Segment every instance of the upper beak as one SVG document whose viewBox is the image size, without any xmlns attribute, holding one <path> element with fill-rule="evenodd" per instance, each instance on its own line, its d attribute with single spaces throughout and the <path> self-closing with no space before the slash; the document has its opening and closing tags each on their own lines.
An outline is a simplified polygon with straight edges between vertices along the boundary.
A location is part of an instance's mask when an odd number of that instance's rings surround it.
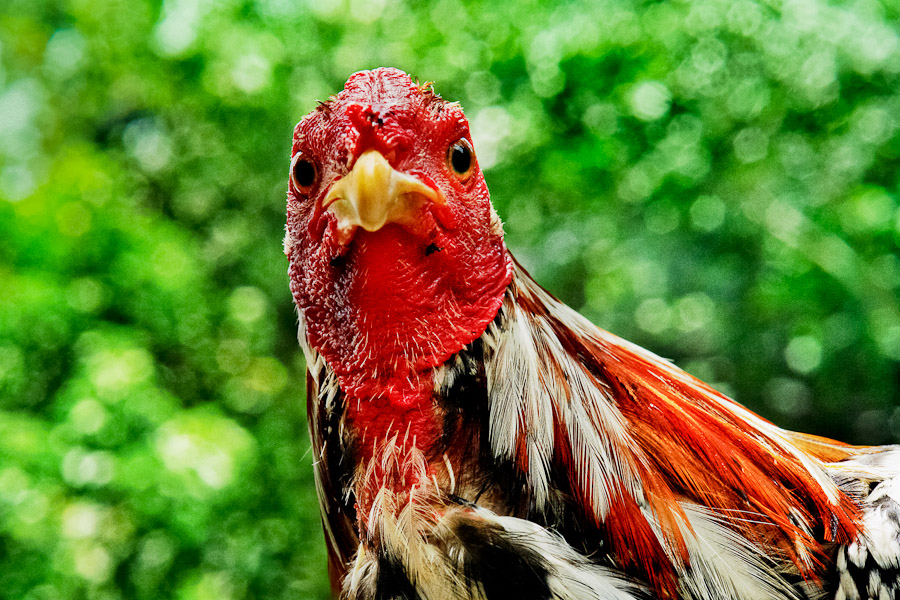
<svg viewBox="0 0 900 600">
<path fill-rule="evenodd" d="M 414 226 L 421 221 L 421 206 L 428 201 L 441 205 L 447 204 L 442 194 L 413 176 L 396 171 L 378 150 L 369 150 L 358 157 L 351 171 L 332 186 L 323 203 L 323 208 L 330 211 L 336 216 L 339 233 L 346 239 L 350 237 L 357 226 L 374 233 L 388 223 L 395 223 L 407 226 Z"/>
</svg>

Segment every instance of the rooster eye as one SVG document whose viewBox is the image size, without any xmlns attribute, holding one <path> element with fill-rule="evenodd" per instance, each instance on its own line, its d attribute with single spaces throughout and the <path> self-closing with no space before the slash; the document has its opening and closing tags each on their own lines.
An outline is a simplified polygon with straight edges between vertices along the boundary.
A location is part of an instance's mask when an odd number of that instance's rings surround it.
<svg viewBox="0 0 900 600">
<path fill-rule="evenodd" d="M 451 145 L 448 151 L 448 163 L 455 176 L 464 182 L 471 174 L 474 166 L 474 153 L 470 142 L 466 138 L 462 138 Z"/>
<path fill-rule="evenodd" d="M 299 191 L 308 191 L 315 181 L 316 175 L 316 169 L 314 164 L 305 158 L 302 153 L 298 153 L 295 157 L 291 169 L 291 177 L 295 188 Z"/>
</svg>

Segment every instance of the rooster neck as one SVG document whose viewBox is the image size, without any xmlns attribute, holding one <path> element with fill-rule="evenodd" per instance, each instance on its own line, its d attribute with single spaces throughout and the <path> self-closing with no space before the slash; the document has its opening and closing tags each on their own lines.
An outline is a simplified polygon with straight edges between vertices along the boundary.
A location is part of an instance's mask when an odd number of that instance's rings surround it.
<svg viewBox="0 0 900 600">
<path fill-rule="evenodd" d="M 378 448 L 387 443 L 408 447 L 430 450 L 439 444 L 443 423 L 443 414 L 433 402 L 430 393 L 417 398 L 408 404 L 399 405 L 384 397 L 361 399 L 347 398 L 346 417 L 345 426 L 349 429 L 360 457 L 364 462 L 368 462 L 378 452 Z"/>
</svg>

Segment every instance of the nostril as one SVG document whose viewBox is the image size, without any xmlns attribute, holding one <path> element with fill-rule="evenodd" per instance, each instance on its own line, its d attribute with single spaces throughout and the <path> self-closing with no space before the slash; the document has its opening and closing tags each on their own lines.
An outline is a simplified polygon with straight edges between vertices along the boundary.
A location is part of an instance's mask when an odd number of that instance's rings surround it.
<svg viewBox="0 0 900 600">
<path fill-rule="evenodd" d="M 351 156 L 348 161 L 348 166 L 352 166 L 353 161 L 368 150 L 376 150 L 389 159 L 390 164 L 396 164 L 394 159 L 399 159 L 406 155 L 413 146 L 416 135 L 420 133 L 405 126 L 396 112 L 387 107 L 377 104 L 356 103 L 347 108 L 347 124 L 346 131 L 347 147 Z"/>
<path fill-rule="evenodd" d="M 348 117 L 352 125 L 361 132 L 366 130 L 370 130 L 375 127 L 380 127 L 384 126 L 385 120 L 380 110 L 376 110 L 373 106 L 366 104 L 356 104 L 348 107 L 347 112 Z"/>
<path fill-rule="evenodd" d="M 348 119 L 354 128 L 361 130 L 367 129 L 371 123 L 370 116 L 373 113 L 370 105 L 354 104 L 347 107 L 347 111 L 346 112 Z"/>
</svg>

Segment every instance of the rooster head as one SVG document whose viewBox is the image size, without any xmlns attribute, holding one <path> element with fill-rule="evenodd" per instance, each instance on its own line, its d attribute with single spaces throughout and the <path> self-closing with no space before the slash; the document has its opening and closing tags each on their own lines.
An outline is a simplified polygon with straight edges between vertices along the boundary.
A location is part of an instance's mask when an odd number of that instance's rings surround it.
<svg viewBox="0 0 900 600">
<path fill-rule="evenodd" d="M 491 205 L 489 193 L 472 146 L 468 123 L 459 105 L 442 100 L 428 85 L 420 86 L 398 69 L 384 68 L 353 74 L 340 92 L 302 119 L 294 129 L 285 251 L 290 261 L 291 286 L 308 346 L 323 356 L 337 375 L 342 391 L 358 401 L 379 398 L 397 407 L 411 407 L 432 396 L 432 370 L 482 334 L 499 309 L 512 275 L 511 260 L 505 249 L 501 224 Z"/>
</svg>

